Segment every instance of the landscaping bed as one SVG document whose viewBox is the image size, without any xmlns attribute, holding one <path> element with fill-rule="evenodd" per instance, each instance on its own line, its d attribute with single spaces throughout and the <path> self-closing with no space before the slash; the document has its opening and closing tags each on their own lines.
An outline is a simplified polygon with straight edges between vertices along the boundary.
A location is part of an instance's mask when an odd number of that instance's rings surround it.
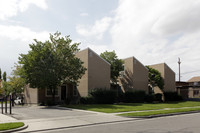
<svg viewBox="0 0 200 133">
<path fill-rule="evenodd" d="M 0 124 L 0 131 L 2 131 L 14 129 L 24 126 L 24 123 L 22 122 L 14 122 L 12 123 L 4 123 Z"/>
</svg>

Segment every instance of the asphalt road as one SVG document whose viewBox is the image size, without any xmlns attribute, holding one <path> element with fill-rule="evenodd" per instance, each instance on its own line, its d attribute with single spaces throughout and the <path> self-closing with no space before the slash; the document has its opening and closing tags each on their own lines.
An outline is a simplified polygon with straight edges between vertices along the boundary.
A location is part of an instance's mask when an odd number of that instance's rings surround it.
<svg viewBox="0 0 200 133">
<path fill-rule="evenodd" d="M 102 124 L 98 125 L 81 127 L 73 128 L 68 128 L 56 130 L 51 130 L 45 131 L 43 132 L 54 133 L 200 133 L 200 125 L 199 127 L 200 121 L 200 113 L 195 113 L 193 114 L 181 115 L 164 117 L 148 119 L 145 119 L 127 122 L 120 122 L 109 124 Z"/>
</svg>

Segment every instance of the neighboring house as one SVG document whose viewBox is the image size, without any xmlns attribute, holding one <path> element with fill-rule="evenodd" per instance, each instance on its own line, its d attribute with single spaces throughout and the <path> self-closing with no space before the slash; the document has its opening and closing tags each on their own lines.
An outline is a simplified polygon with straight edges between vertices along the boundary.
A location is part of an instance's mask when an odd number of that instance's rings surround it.
<svg viewBox="0 0 200 133">
<path fill-rule="evenodd" d="M 124 71 L 120 72 L 120 83 L 119 83 L 123 91 L 129 91 L 142 90 L 148 93 L 148 69 L 140 62 L 134 57 L 130 57 L 125 59 L 124 60 Z"/>
<path fill-rule="evenodd" d="M 149 65 L 150 67 L 155 69 L 159 71 L 161 74 L 162 79 L 163 77 L 164 82 L 164 86 L 163 91 L 166 92 L 175 92 L 176 90 L 175 76 L 175 72 L 165 63 L 159 63 L 161 64 Z"/>
<path fill-rule="evenodd" d="M 86 49 L 81 51 L 77 53 L 76 52 L 76 57 L 80 58 L 84 63 L 83 66 L 87 68 L 86 72 L 85 73 L 79 81 L 78 86 L 74 86 L 69 84 L 65 84 L 59 87 L 56 91 L 56 101 L 60 101 L 60 102 L 68 100 L 74 100 L 81 96 L 88 96 L 89 92 L 93 89 L 97 88 L 110 89 L 110 64 L 89 48 Z M 40 103 L 45 102 L 49 100 L 51 100 L 51 94 L 49 90 L 45 89 L 41 89 L 31 88 L 27 86 L 24 93 L 25 97 L 25 103 Z"/>
<path fill-rule="evenodd" d="M 200 76 L 196 77 L 194 77 L 190 79 L 186 82 L 176 82 L 176 86 L 178 94 L 179 94 L 184 98 L 200 98 Z"/>
</svg>

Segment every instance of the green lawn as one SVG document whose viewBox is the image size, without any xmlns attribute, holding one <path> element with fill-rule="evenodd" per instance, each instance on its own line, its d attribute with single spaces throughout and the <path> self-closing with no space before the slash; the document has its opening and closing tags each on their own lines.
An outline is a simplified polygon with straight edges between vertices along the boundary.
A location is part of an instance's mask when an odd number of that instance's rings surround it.
<svg viewBox="0 0 200 133">
<path fill-rule="evenodd" d="M 24 123 L 22 122 L 15 122 L 13 123 L 6 123 L 0 124 L 0 131 L 13 129 L 18 128 L 24 126 Z"/>
<path fill-rule="evenodd" d="M 127 113 L 119 114 L 119 116 L 133 117 L 148 116 L 152 116 L 164 114 L 169 114 L 176 113 L 185 112 L 196 111 L 200 111 L 200 107 L 196 108 L 192 108 L 178 109 L 166 110 L 152 111 L 139 112 Z"/>
<path fill-rule="evenodd" d="M 168 108 L 176 108 L 187 107 L 191 107 L 200 106 L 200 102 L 186 101 L 188 102 L 181 102 L 163 103 L 150 104 L 146 103 L 139 103 L 121 104 L 100 104 L 76 105 L 65 105 L 64 107 L 79 109 L 86 110 L 101 112 L 108 113 L 126 112 L 131 111 L 135 111 L 152 110 Z"/>
</svg>

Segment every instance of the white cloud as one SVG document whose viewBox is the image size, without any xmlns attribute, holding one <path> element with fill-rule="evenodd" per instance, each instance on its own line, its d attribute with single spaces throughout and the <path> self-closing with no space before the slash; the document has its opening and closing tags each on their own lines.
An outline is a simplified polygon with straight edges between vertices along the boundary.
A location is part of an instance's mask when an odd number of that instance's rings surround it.
<svg viewBox="0 0 200 133">
<path fill-rule="evenodd" d="M 109 17 L 105 17 L 100 20 L 97 20 L 93 26 L 78 25 L 76 26 L 76 30 L 78 33 L 79 34 L 85 37 L 94 37 L 92 38 L 102 39 L 103 35 L 108 29 L 110 25 L 112 19 Z"/>
<path fill-rule="evenodd" d="M 200 41 L 199 37 L 200 33 L 200 0 L 193 1 L 183 0 L 150 0 L 120 0 L 119 6 L 116 10 L 116 14 L 113 25 L 110 32 L 112 37 L 112 45 L 116 50 L 121 57 L 131 56 L 134 55 L 145 64 L 152 64 L 162 62 L 166 62 L 176 73 L 178 69 L 177 58 L 181 56 L 182 62 L 188 62 L 186 63 L 182 63 L 182 72 L 186 71 L 190 71 L 197 70 L 200 66 L 199 60 L 195 59 L 200 57 L 199 53 L 200 45 L 198 45 Z M 183 75 L 183 80 L 187 80 L 191 75 Z"/>
<path fill-rule="evenodd" d="M 22 12 L 26 11 L 31 4 L 36 6 L 40 8 L 46 10 L 44 9 L 48 9 L 47 8 L 46 0 L 1 0 L 0 3 L 0 20 L 5 20 L 9 18 L 10 17 L 16 16 L 19 13 L 17 12 Z"/>
<path fill-rule="evenodd" d="M 49 32 L 45 31 L 39 32 L 32 31 L 31 29 L 25 27 L 19 26 L 12 26 L 12 25 L 10 26 L 0 25 L 0 36 L 10 38 L 8 39 L 14 40 L 19 39 L 17 40 L 29 42 L 36 38 L 38 40 L 43 41 L 47 40 L 49 36 Z"/>
<path fill-rule="evenodd" d="M 104 33 L 109 32 L 111 36 L 111 42 L 110 46 L 102 45 L 101 44 L 101 48 L 111 48 L 116 51 L 116 52 L 120 58 L 125 58 L 130 56 L 134 56 L 139 59 L 142 63 L 146 65 L 164 62 L 166 62 L 177 74 L 178 70 L 177 58 L 180 57 L 182 61 L 181 68 L 181 72 L 185 72 L 199 70 L 200 66 L 200 56 L 199 52 L 200 48 L 199 42 L 200 43 L 200 0 L 191 1 L 185 0 L 119 0 L 119 4 L 117 9 L 115 11 L 115 17 L 103 21 L 104 18 L 95 21 L 95 24 L 92 26 L 86 26 L 80 25 L 76 27 L 79 34 L 85 37 L 95 37 L 97 38 L 96 42 L 98 43 L 98 38 L 102 38 Z M 196 73 L 191 73 L 186 75 L 182 75 L 182 79 L 186 80 L 195 75 L 200 75 L 200 71 Z"/>
</svg>

